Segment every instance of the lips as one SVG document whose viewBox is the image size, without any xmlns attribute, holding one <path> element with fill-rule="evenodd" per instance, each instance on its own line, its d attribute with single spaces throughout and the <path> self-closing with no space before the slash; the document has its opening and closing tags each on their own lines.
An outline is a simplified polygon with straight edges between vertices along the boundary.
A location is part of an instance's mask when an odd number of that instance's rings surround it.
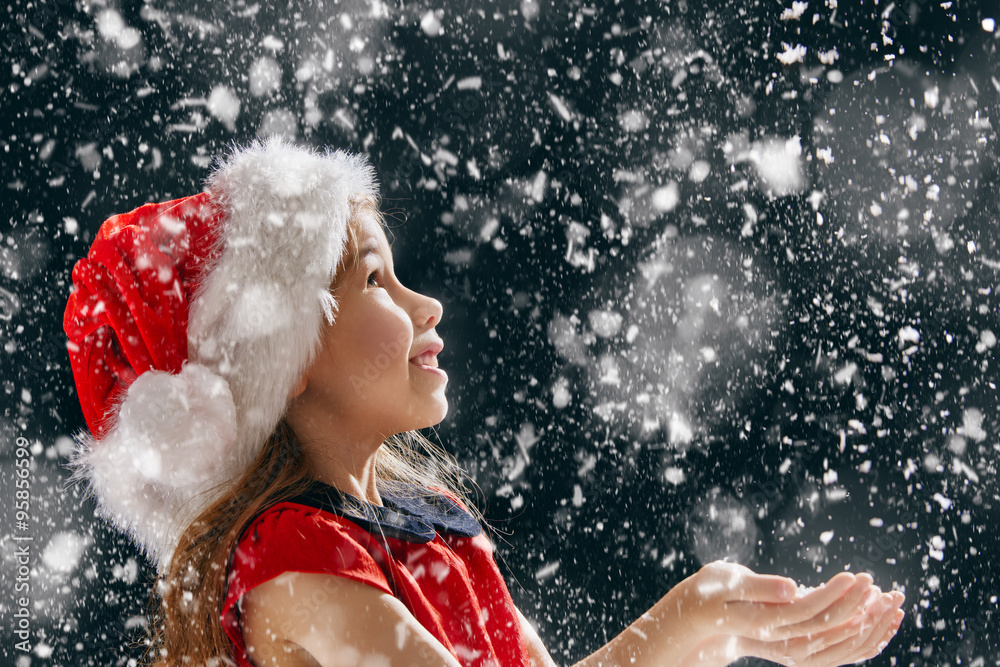
<svg viewBox="0 0 1000 667">
<path fill-rule="evenodd" d="M 443 342 L 439 341 L 433 341 L 420 348 L 420 352 L 408 360 L 412 363 L 437 368 L 438 366 L 436 355 L 443 350 Z"/>
</svg>

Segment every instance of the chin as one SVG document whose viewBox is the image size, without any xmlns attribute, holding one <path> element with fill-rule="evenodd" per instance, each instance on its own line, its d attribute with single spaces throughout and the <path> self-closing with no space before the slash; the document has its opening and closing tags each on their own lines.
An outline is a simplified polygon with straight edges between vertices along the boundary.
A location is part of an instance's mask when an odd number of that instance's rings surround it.
<svg viewBox="0 0 1000 667">
<path fill-rule="evenodd" d="M 440 424 L 446 417 L 448 413 L 448 405 L 446 401 L 442 408 L 436 413 L 430 416 L 434 421 L 427 426 L 434 426 Z"/>
<path fill-rule="evenodd" d="M 431 402 L 425 403 L 419 408 L 408 413 L 395 427 L 399 431 L 409 431 L 432 427 L 441 423 L 447 415 L 448 411 L 448 401 L 441 396 L 440 400 L 435 400 Z M 435 395 L 435 399 L 439 398 Z"/>
<path fill-rule="evenodd" d="M 419 428 L 426 428 L 440 424 L 445 418 L 448 412 L 448 402 L 444 398 L 436 408 L 427 412 L 427 423 Z"/>
</svg>

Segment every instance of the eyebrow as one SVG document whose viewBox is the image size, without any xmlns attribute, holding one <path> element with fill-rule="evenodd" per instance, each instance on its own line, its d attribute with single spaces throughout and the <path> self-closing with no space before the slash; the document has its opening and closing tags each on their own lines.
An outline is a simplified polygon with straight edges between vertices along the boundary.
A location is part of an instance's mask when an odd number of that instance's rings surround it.
<svg viewBox="0 0 1000 667">
<path fill-rule="evenodd" d="M 372 254 L 379 254 L 381 247 L 381 245 L 376 238 L 369 237 L 360 250 L 360 254 L 361 260 Z M 394 245 L 391 242 L 388 245 L 390 254 Z"/>
<path fill-rule="evenodd" d="M 372 254 L 378 254 L 379 250 L 378 242 L 374 241 L 369 241 L 362 250 L 361 257 L 363 259 Z"/>
</svg>

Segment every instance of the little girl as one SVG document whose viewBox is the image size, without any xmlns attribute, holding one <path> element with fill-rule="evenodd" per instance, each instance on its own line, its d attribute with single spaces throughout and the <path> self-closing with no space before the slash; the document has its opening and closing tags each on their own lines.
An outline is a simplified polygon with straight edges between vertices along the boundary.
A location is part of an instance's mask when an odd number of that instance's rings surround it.
<svg viewBox="0 0 1000 667">
<path fill-rule="evenodd" d="M 158 566 L 157 611 L 147 654 L 151 665 L 271 666 L 549 666 L 554 664 L 531 625 L 513 604 L 478 515 L 463 493 L 464 477 L 451 458 L 417 432 L 441 422 L 447 411 L 447 374 L 439 368 L 441 304 L 399 283 L 379 211 L 373 170 L 361 156 L 309 150 L 273 139 L 236 149 L 216 165 L 205 192 L 112 217 L 102 225 L 87 256 L 76 264 L 64 323 L 75 381 L 89 431 L 81 433 L 70 465 L 95 497 L 99 513 L 131 537 Z M 868 575 L 838 574 L 817 590 L 801 593 L 793 581 L 720 562 L 707 565 L 669 592 L 643 616 L 580 665 L 724 665 L 745 655 L 789 665 L 843 665 L 874 657 L 893 637 L 903 617 L 901 593 L 882 594 Z"/>
</svg>

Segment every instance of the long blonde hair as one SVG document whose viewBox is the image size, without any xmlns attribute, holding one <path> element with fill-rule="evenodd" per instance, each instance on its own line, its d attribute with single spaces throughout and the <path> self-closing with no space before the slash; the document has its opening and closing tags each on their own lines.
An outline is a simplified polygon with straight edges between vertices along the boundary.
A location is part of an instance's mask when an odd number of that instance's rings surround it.
<svg viewBox="0 0 1000 667">
<path fill-rule="evenodd" d="M 156 579 L 150 603 L 151 624 L 145 657 L 148 665 L 159 667 L 235 665 L 231 643 L 222 626 L 221 613 L 226 594 L 229 560 L 243 531 L 255 517 L 272 505 L 305 491 L 312 481 L 312 472 L 291 428 L 282 420 L 244 475 L 216 501 L 199 515 L 182 534 L 167 571 Z M 378 482 L 405 482 L 425 488 L 437 487 L 456 495 L 479 521 L 483 519 L 467 497 L 468 478 L 451 455 L 415 430 L 388 437 L 375 454 L 374 473 Z M 345 251 L 336 272 L 335 290 L 340 277 L 359 266 L 360 227 L 357 214 L 364 208 L 371 210 L 383 226 L 385 222 L 376 200 L 364 198 L 354 201 Z"/>
</svg>

